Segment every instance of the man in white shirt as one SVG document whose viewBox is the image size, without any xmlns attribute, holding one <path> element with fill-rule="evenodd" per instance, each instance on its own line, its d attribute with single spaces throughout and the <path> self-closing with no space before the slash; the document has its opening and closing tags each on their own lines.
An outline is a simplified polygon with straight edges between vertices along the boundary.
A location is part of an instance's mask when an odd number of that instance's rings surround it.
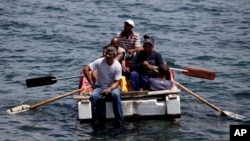
<svg viewBox="0 0 250 141">
<path fill-rule="evenodd" d="M 105 57 L 99 58 L 86 66 L 83 69 L 84 76 L 85 76 L 94 90 L 93 91 L 90 99 L 92 104 L 92 118 L 94 123 L 96 124 L 100 124 L 104 123 L 105 117 L 105 98 L 110 96 L 113 103 L 113 109 L 115 117 L 116 123 L 119 127 L 123 124 L 124 120 L 121 97 L 121 88 L 120 90 L 119 85 L 122 75 L 122 69 L 121 65 L 115 58 L 117 54 L 117 50 L 115 47 L 109 46 L 106 50 Z M 94 83 L 89 72 L 96 69 L 98 71 L 98 75 L 97 78 L 96 83 Z"/>
</svg>

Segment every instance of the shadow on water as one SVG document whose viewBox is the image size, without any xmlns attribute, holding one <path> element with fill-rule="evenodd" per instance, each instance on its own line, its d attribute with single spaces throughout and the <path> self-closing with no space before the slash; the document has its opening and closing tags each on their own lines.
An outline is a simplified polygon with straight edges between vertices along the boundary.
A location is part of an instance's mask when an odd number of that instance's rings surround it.
<svg viewBox="0 0 250 141">
<path fill-rule="evenodd" d="M 143 139 L 152 140 L 168 140 L 173 139 L 179 135 L 175 134 L 178 133 L 181 128 L 181 126 L 179 122 L 174 122 L 163 120 L 151 120 L 137 119 L 130 120 L 132 119 L 130 119 L 125 121 L 124 125 L 121 127 L 115 127 L 113 122 L 109 120 L 107 121 L 105 125 L 101 127 L 95 126 L 94 126 L 89 122 L 78 122 L 76 125 L 76 130 L 74 134 L 76 138 L 78 138 L 82 140 L 115 140 L 119 138 L 119 140 L 145 140 Z"/>
</svg>

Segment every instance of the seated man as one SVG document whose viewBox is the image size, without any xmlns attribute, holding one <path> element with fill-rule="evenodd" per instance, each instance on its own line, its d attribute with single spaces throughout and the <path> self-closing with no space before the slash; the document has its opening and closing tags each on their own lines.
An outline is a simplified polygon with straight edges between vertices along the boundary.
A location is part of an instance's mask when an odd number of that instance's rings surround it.
<svg viewBox="0 0 250 141">
<path fill-rule="evenodd" d="M 118 54 L 117 54 L 115 59 L 117 60 L 122 64 L 123 61 L 124 63 L 125 59 L 125 49 L 120 46 L 120 42 L 119 38 L 115 37 L 113 38 L 112 38 L 111 42 L 111 46 L 112 46 L 116 48 L 118 52 Z"/>
<path fill-rule="evenodd" d="M 154 50 L 153 51 L 154 45 L 154 40 L 153 38 L 146 35 L 144 37 L 143 51 L 139 52 L 139 53 L 136 59 L 135 58 L 135 63 L 131 64 L 130 68 L 131 72 L 130 77 L 132 89 L 136 91 L 144 87 L 149 78 L 154 78 L 158 77 L 157 72 L 158 66 L 159 66 L 164 63 L 160 54 Z"/>
<path fill-rule="evenodd" d="M 125 56 L 126 62 L 124 60 L 122 64 L 123 66 L 123 70 L 124 72 L 129 73 L 130 72 L 129 68 L 130 64 L 132 61 L 136 56 L 137 52 L 138 52 L 143 49 L 142 48 L 140 44 L 140 37 L 139 33 L 138 33 L 133 30 L 135 26 L 134 21 L 129 19 L 129 20 L 124 21 L 124 30 L 116 34 L 116 37 L 119 38 L 120 42 L 120 46 L 126 50 L 126 52 Z"/>
<path fill-rule="evenodd" d="M 173 85 L 173 82 L 169 79 L 171 79 L 170 76 L 169 67 L 165 64 L 163 64 L 159 66 L 158 73 L 159 78 L 149 78 L 149 79 L 144 87 L 144 90 L 154 91 L 159 90 L 171 89 Z"/>
<path fill-rule="evenodd" d="M 127 20 L 125 21 L 124 22 L 124 30 L 118 33 L 117 33 L 116 37 L 119 38 L 121 47 L 122 47 L 127 51 L 127 55 L 131 55 L 135 53 L 136 51 L 140 49 L 140 35 L 136 32 L 133 31 L 133 29 L 135 25 L 133 20 Z"/>
<path fill-rule="evenodd" d="M 104 123 L 105 115 L 105 103 L 104 99 L 107 97 L 111 97 L 111 99 L 113 103 L 113 109 L 116 122 L 118 126 L 122 125 L 124 120 L 121 97 L 121 90 L 119 87 L 120 82 L 122 75 L 122 69 L 120 63 L 116 60 L 115 59 L 117 53 L 117 49 L 114 47 L 110 46 L 106 48 L 106 50 L 105 57 L 101 58 L 99 58 L 93 62 L 83 68 L 83 71 L 84 75 L 87 79 L 93 89 L 94 89 L 90 98 L 92 106 L 92 117 L 93 121 L 95 124 Z M 98 71 L 96 83 L 94 83 L 92 78 L 89 73 L 91 70 L 95 70 L 96 69 Z"/>
</svg>

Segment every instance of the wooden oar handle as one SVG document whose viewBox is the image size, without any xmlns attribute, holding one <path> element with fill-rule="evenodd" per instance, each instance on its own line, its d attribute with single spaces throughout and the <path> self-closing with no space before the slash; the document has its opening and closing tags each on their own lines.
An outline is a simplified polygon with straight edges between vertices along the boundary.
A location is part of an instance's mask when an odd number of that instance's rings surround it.
<svg viewBox="0 0 250 141">
<path fill-rule="evenodd" d="M 59 78 L 55 78 L 51 80 L 62 80 L 66 79 L 75 78 L 83 76 L 84 75 L 78 75 L 76 76 L 65 77 Z"/>
<path fill-rule="evenodd" d="M 182 89 L 189 93 L 198 99 L 212 108 L 218 112 L 220 112 L 221 114 L 222 110 L 211 103 L 209 102 L 208 101 L 197 94 L 193 92 L 184 86 L 177 82 L 173 80 L 174 83 Z"/>
<path fill-rule="evenodd" d="M 184 72 L 187 72 L 188 70 L 181 69 L 175 68 L 169 68 L 172 70 Z"/>
<path fill-rule="evenodd" d="M 86 88 L 82 88 L 80 89 L 79 89 L 66 93 L 62 95 L 60 95 L 56 97 L 43 101 L 38 103 L 31 106 L 30 105 L 30 109 L 34 109 L 41 106 L 54 101 L 65 97 L 71 95 L 75 94 L 75 93 L 79 92 L 84 89 Z"/>
</svg>

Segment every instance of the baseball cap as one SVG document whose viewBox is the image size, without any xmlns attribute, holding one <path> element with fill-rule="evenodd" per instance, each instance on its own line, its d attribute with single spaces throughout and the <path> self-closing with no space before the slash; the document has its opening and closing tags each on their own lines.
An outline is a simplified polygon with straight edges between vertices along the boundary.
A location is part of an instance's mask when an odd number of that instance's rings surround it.
<svg viewBox="0 0 250 141">
<path fill-rule="evenodd" d="M 134 21 L 129 19 L 127 20 L 123 23 L 127 23 L 133 27 L 134 27 Z"/>
<path fill-rule="evenodd" d="M 144 38 L 144 44 L 147 43 L 152 44 L 150 45 L 154 46 L 154 41 L 153 37 L 148 36 L 150 35 L 145 35 L 143 36 Z"/>
</svg>

